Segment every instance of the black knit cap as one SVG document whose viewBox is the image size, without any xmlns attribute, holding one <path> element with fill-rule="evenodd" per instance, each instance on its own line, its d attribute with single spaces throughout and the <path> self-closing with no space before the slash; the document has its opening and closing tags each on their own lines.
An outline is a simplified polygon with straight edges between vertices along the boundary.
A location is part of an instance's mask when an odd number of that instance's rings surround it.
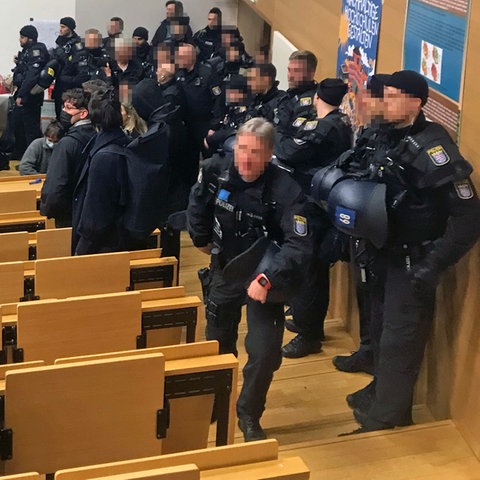
<svg viewBox="0 0 480 480">
<path fill-rule="evenodd" d="M 36 42 L 38 38 L 38 32 L 34 25 L 27 25 L 23 27 L 22 27 L 20 31 L 20 35 L 31 39 L 35 41 Z"/>
<path fill-rule="evenodd" d="M 317 93 L 318 97 L 326 103 L 333 106 L 339 106 L 348 90 L 348 86 L 341 79 L 335 78 L 326 78 L 319 83 L 317 89 Z"/>
<path fill-rule="evenodd" d="M 142 27 L 137 27 L 133 32 L 132 37 L 139 37 L 147 41 L 148 41 L 149 33 L 149 32 L 146 28 Z"/>
<path fill-rule="evenodd" d="M 385 83 L 390 79 L 390 75 L 386 74 L 373 74 L 370 78 L 367 84 L 367 89 L 373 97 L 383 98 L 384 94 L 384 89 Z"/>
<path fill-rule="evenodd" d="M 236 75 L 231 75 L 229 79 L 226 83 L 226 87 L 231 90 L 239 90 L 244 92 L 248 92 L 248 86 L 247 79 L 243 75 L 235 74 Z"/>
<path fill-rule="evenodd" d="M 60 19 L 60 25 L 64 25 L 68 27 L 71 31 L 75 30 L 76 26 L 76 24 L 75 20 L 71 17 L 64 17 Z"/>
<path fill-rule="evenodd" d="M 420 99 L 422 107 L 427 102 L 429 95 L 429 87 L 425 78 L 420 74 L 411 70 L 404 70 L 395 72 L 385 81 L 385 85 L 400 89 L 404 93 Z"/>
</svg>

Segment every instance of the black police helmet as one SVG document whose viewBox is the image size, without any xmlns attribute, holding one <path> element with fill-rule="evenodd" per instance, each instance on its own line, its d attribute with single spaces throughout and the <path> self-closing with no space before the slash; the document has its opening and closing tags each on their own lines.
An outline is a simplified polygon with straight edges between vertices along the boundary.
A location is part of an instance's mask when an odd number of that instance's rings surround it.
<svg viewBox="0 0 480 480">
<path fill-rule="evenodd" d="M 388 232 L 388 220 L 386 208 L 386 185 L 377 183 L 349 178 L 345 178 L 334 185 L 328 197 L 328 213 L 335 227 L 342 232 L 352 236 L 367 239 L 377 248 L 383 247 L 386 243 Z"/>
<path fill-rule="evenodd" d="M 335 165 L 329 165 L 329 166 L 318 169 L 313 176 L 311 183 L 311 189 L 310 193 L 314 201 L 326 210 L 327 205 L 326 204 L 329 195 L 332 188 L 338 180 L 345 176 L 345 173 Z"/>
</svg>

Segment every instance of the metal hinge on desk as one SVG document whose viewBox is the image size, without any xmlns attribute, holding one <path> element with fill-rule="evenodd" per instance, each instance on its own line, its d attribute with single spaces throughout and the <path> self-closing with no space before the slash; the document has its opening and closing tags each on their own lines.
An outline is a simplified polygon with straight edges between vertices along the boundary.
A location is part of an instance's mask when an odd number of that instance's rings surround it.
<svg viewBox="0 0 480 480">
<path fill-rule="evenodd" d="M 5 429 L 1 428 L 0 431 L 0 460 L 9 460 L 12 458 L 13 446 L 13 433 L 12 429 Z"/>
<path fill-rule="evenodd" d="M 164 408 L 157 411 L 157 438 L 160 439 L 167 437 L 167 430 L 170 425 L 170 405 L 168 400 L 165 396 L 164 401 Z"/>
</svg>

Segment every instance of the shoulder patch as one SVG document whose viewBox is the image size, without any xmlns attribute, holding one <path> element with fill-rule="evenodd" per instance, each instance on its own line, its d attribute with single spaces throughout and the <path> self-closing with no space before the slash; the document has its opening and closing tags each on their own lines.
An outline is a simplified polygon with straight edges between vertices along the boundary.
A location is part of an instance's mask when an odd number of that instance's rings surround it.
<svg viewBox="0 0 480 480">
<path fill-rule="evenodd" d="M 457 182 L 454 183 L 455 190 L 457 194 L 457 195 L 460 199 L 465 200 L 473 198 L 474 194 L 474 191 L 470 182 L 468 179 L 466 179 L 461 181 Z"/>
<path fill-rule="evenodd" d="M 300 236 L 306 236 L 308 232 L 308 228 L 307 221 L 306 217 L 305 217 L 298 215 L 294 215 L 294 233 L 295 233 Z"/>
<path fill-rule="evenodd" d="M 300 105 L 303 106 L 308 106 L 312 105 L 312 101 L 311 97 L 302 97 L 304 98 L 300 98 Z"/>
<path fill-rule="evenodd" d="M 247 107 L 245 106 L 241 106 L 238 108 L 238 112 L 241 113 L 243 113 L 247 111 Z"/>
<path fill-rule="evenodd" d="M 83 49 L 83 46 L 81 42 L 77 42 L 76 44 L 75 42 L 75 48 L 79 51 Z"/>
<path fill-rule="evenodd" d="M 318 120 L 314 120 L 306 123 L 304 127 L 304 130 L 307 131 L 315 130 L 318 124 Z"/>
<path fill-rule="evenodd" d="M 442 166 L 448 163 L 449 163 L 450 159 L 449 155 L 447 153 L 444 148 L 440 145 L 434 147 L 427 150 L 427 153 L 434 165 L 438 166 Z"/>
<path fill-rule="evenodd" d="M 306 118 L 302 117 L 297 117 L 292 124 L 293 127 L 298 128 L 306 121 Z"/>
<path fill-rule="evenodd" d="M 32 56 L 34 57 L 38 57 L 42 54 L 41 53 L 39 49 L 33 49 L 32 52 Z"/>
<path fill-rule="evenodd" d="M 222 92 L 220 86 L 216 86 L 212 88 L 212 92 L 215 96 L 219 96 Z"/>
</svg>

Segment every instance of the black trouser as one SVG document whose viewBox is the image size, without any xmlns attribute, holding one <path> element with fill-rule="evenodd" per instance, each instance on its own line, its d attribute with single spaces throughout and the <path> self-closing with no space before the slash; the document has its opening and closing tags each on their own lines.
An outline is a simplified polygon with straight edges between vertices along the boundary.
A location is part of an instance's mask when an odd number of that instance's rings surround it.
<svg viewBox="0 0 480 480">
<path fill-rule="evenodd" d="M 273 303 L 262 304 L 252 300 L 246 296 L 246 290 L 242 284 L 225 284 L 219 268 L 211 267 L 211 277 L 206 312 L 207 323 L 206 332 L 206 340 L 218 340 L 220 344 L 220 352 L 238 354 L 236 344 L 238 337 L 238 327 L 241 317 L 241 306 L 246 303 L 248 332 L 245 339 L 245 347 L 249 358 L 243 369 L 243 384 L 237 403 L 237 414 L 239 418 L 250 417 L 254 419 L 259 419 L 265 410 L 266 396 L 276 370 L 280 367 L 282 359 L 281 350 L 284 327 L 284 317 L 283 304 Z"/>
<path fill-rule="evenodd" d="M 373 272 L 379 282 L 370 289 L 371 309 L 371 331 L 374 354 L 376 378 L 376 399 L 368 414 L 368 420 L 364 426 L 371 429 L 399 426 L 411 423 L 411 413 L 414 388 L 420 368 L 433 317 L 435 300 L 435 290 L 433 289 L 421 297 L 415 294 L 411 286 L 407 264 L 415 265 L 423 260 L 424 254 L 419 247 L 402 251 L 398 249 L 390 249 L 380 253 L 375 260 L 376 266 Z"/>
<path fill-rule="evenodd" d="M 210 156 L 208 151 L 205 147 L 203 142 L 210 128 L 210 120 L 189 119 L 186 125 L 187 129 L 187 142 L 185 154 L 185 167 L 183 175 L 183 178 L 188 185 L 191 186 L 197 181 L 199 169 L 200 153 L 202 153 L 202 158 L 207 158 Z"/>
<path fill-rule="evenodd" d="M 15 139 L 15 147 L 11 158 L 20 160 L 22 157 L 26 149 L 34 139 L 42 137 L 41 124 L 41 102 L 35 99 L 25 105 L 19 107 L 15 106 L 12 114 L 13 128 Z"/>
<path fill-rule="evenodd" d="M 292 299 L 290 303 L 293 319 L 301 334 L 312 340 L 321 340 L 324 336 L 324 323 L 329 304 L 329 276 L 330 266 L 318 260 L 311 263 L 304 281 L 301 286 L 298 293 Z"/>
</svg>

